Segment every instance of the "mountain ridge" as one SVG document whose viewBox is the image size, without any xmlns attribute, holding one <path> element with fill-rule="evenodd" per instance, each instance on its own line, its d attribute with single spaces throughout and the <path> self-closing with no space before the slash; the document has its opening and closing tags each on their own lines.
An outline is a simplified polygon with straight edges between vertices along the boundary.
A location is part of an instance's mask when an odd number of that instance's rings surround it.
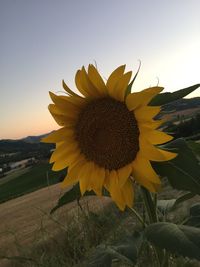
<svg viewBox="0 0 200 267">
<path fill-rule="evenodd" d="M 181 110 L 200 108 L 200 97 L 196 97 L 192 98 L 185 98 L 177 100 L 163 106 L 163 110 L 164 110 L 166 114 L 167 111 L 171 112 L 172 111 L 183 111 Z M 17 142 L 21 141 L 27 143 L 33 144 L 40 143 L 41 138 L 43 138 L 55 130 L 51 131 L 51 132 L 36 136 L 29 136 L 19 139 L 1 139 L 0 142 Z"/>
<path fill-rule="evenodd" d="M 53 129 L 53 131 L 40 135 L 33 136 L 31 135 L 23 138 L 17 139 L 0 139 L 0 142 L 21 142 L 34 144 L 35 143 L 39 143 L 41 139 L 42 138 L 48 135 L 53 132 L 55 131 Z"/>
</svg>

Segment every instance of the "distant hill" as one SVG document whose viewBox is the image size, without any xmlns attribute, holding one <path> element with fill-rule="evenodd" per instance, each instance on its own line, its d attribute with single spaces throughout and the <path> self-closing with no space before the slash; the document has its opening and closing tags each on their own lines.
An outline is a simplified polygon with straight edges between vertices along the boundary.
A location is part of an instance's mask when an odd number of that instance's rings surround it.
<svg viewBox="0 0 200 267">
<path fill-rule="evenodd" d="M 42 138 L 48 135 L 49 134 L 51 134 L 49 133 L 47 134 L 45 134 L 37 136 L 28 136 L 22 139 L 19 140 L 22 141 L 23 141 L 27 143 L 39 143 L 41 139 Z"/>
<path fill-rule="evenodd" d="M 8 139 L 4 139 L 0 140 L 0 154 L 9 153 L 21 152 L 22 153 L 30 153 L 38 151 L 48 151 L 54 147 L 54 145 L 52 144 L 41 143 L 40 141 L 42 137 L 44 137 L 50 133 L 46 134 L 45 134 L 37 136 L 28 136 L 28 137 L 16 140 Z"/>
<path fill-rule="evenodd" d="M 0 140 L 0 154 L 3 153 L 7 153 L 24 152 L 30 152 L 42 150 L 48 150 L 53 148 L 54 146 L 53 144 L 39 143 L 41 142 L 30 143 L 20 140 Z"/>
<path fill-rule="evenodd" d="M 37 136 L 28 136 L 24 138 L 18 139 L 2 139 L 1 138 L 0 143 L 5 142 L 14 144 L 12 143 L 16 143 L 16 144 L 21 142 L 30 143 L 28 144 L 40 143 L 40 140 L 44 137 L 48 135 L 52 132 L 54 131 L 51 131 L 51 132 Z"/>
</svg>

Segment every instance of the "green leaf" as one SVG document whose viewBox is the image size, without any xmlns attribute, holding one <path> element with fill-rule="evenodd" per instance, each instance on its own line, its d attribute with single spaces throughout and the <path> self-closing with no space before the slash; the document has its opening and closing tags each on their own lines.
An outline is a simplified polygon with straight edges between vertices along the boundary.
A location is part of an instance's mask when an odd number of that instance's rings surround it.
<svg viewBox="0 0 200 267">
<path fill-rule="evenodd" d="M 112 253 L 108 252 L 106 246 L 98 246 L 95 251 L 90 258 L 90 259 L 87 265 L 89 267 L 111 267 L 112 265 Z"/>
<path fill-rule="evenodd" d="M 125 238 L 125 239 L 115 246 L 112 246 L 113 249 L 117 252 L 121 254 L 127 258 L 134 263 L 136 263 L 138 255 L 138 253 L 143 241 L 143 235 L 140 233 L 136 231 L 135 231 L 133 235 Z"/>
<path fill-rule="evenodd" d="M 182 225 L 178 225 L 171 223 L 163 222 L 159 222 L 161 223 L 155 223 L 148 226 L 145 230 L 145 234 L 149 242 L 150 242 L 156 246 L 171 252 L 174 253 L 187 257 L 195 259 L 200 260 L 200 229 L 194 227 Z"/>
<path fill-rule="evenodd" d="M 172 199 L 168 200 L 158 200 L 157 203 L 157 207 L 161 213 L 162 212 L 164 214 L 174 209 L 176 203 L 176 199 Z"/>
<path fill-rule="evenodd" d="M 71 189 L 64 193 L 58 201 L 57 205 L 50 211 L 50 214 L 54 213 L 56 210 L 65 205 L 75 200 L 79 200 L 82 196 L 80 190 L 79 184 L 78 183 L 71 188 Z M 97 195 L 92 191 L 88 191 L 84 194 L 84 196 L 88 196 Z M 105 196 L 110 196 L 107 190 L 105 189 L 103 189 L 102 195 Z"/>
<path fill-rule="evenodd" d="M 187 194 L 182 195 L 176 199 L 176 204 L 179 204 L 194 197 L 196 194 L 194 193 L 188 192 L 190 193 L 185 193 Z"/>
<path fill-rule="evenodd" d="M 159 94 L 153 98 L 151 102 L 150 101 L 150 105 L 155 106 L 159 105 L 160 106 L 161 106 L 168 103 L 175 101 L 182 98 L 186 96 L 195 90 L 200 86 L 200 84 L 197 84 L 180 90 L 178 90 L 172 93 L 168 92 Z"/>
<path fill-rule="evenodd" d="M 58 201 L 57 205 L 50 211 L 50 214 L 54 213 L 56 210 L 64 205 L 65 205 L 75 200 L 79 200 L 81 196 L 80 189 L 79 190 L 79 185 L 77 184 L 75 185 L 69 190 L 63 194 Z"/>
<path fill-rule="evenodd" d="M 139 61 L 139 66 L 137 71 L 134 77 L 128 86 L 126 90 L 125 96 L 126 96 L 131 93 L 131 89 L 134 82 L 139 72 L 141 65 L 141 61 Z"/>
<path fill-rule="evenodd" d="M 190 208 L 190 215 L 193 216 L 199 216 L 200 214 L 200 203 L 197 203 L 193 204 Z"/>
<path fill-rule="evenodd" d="M 200 166 L 196 157 L 192 150 L 188 146 L 184 139 L 178 139 L 171 142 L 164 146 L 164 148 L 174 149 L 178 152 L 178 156 L 174 159 L 170 161 L 159 163 L 152 163 L 153 167 L 159 175 L 163 177 L 167 177 L 169 181 L 173 188 L 180 190 L 185 190 L 195 194 L 200 194 Z"/>
<path fill-rule="evenodd" d="M 133 232 L 135 233 L 131 236 L 125 237 L 121 242 L 113 246 L 101 246 L 97 247 L 95 251 L 92 256 L 91 256 L 87 266 L 90 267 L 97 267 L 95 266 L 104 267 L 110 267 L 112 262 L 112 260 L 117 260 L 121 262 L 125 263 L 131 266 L 136 263 L 138 256 L 139 251 L 143 241 L 143 234 L 142 234 L 138 232 Z"/>
<path fill-rule="evenodd" d="M 199 161 L 200 161 L 200 143 L 198 143 L 192 140 L 188 140 L 190 141 L 187 141 L 188 146 L 190 147 L 196 156 Z M 200 138 L 200 134 L 199 132 L 199 136 Z"/>
<path fill-rule="evenodd" d="M 186 225 L 194 226 L 195 227 L 199 227 L 200 229 L 200 203 L 197 203 L 193 204 L 190 208 L 190 217 L 183 223 Z"/>
<path fill-rule="evenodd" d="M 183 224 L 187 225 L 192 226 L 199 228 L 200 228 L 200 215 L 198 216 L 193 216 L 189 217 L 185 223 Z"/>
<path fill-rule="evenodd" d="M 157 203 L 157 207 L 160 211 L 161 212 L 164 214 L 165 214 L 170 211 L 174 209 L 176 206 L 184 201 L 185 201 L 195 196 L 195 194 L 191 193 L 187 193 L 181 196 L 176 199 L 162 200 L 158 200 Z"/>
</svg>

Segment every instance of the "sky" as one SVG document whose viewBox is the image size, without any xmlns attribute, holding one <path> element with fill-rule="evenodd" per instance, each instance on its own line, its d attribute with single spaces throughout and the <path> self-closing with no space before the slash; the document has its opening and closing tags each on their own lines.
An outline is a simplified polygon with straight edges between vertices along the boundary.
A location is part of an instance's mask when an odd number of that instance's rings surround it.
<svg viewBox="0 0 200 267">
<path fill-rule="evenodd" d="M 107 78 L 112 71 L 120 65 L 125 64 L 127 69 L 136 73 L 140 59 L 142 63 L 140 72 L 133 86 L 132 91 L 138 91 L 157 84 L 159 79 L 159 85 L 165 87 L 165 91 L 173 92 L 200 82 L 200 17 L 199 13 L 200 7 L 200 0 L 123 0 L 30 0 L 0 0 L 0 139 L 17 139 L 31 135 L 40 135 L 59 128 L 49 113 L 47 107 L 51 102 L 48 91 L 58 92 L 62 90 L 61 82 L 62 78 L 75 91 L 74 77 L 77 70 L 83 66 L 96 62 L 98 69 L 103 77 Z M 200 96 L 200 89 L 198 89 L 188 97 Z"/>
</svg>

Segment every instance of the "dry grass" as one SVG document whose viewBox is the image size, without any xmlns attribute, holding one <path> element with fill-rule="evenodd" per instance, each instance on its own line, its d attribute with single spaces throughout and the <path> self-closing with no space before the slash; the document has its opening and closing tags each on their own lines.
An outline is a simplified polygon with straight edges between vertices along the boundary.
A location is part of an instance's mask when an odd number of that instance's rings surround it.
<svg viewBox="0 0 200 267">
<path fill-rule="evenodd" d="M 74 217 L 74 214 L 77 213 L 78 207 L 76 202 L 73 202 L 67 205 L 56 212 L 54 216 L 49 216 L 49 212 L 55 205 L 60 196 L 63 194 L 59 184 L 58 184 L 42 189 L 37 191 L 12 200 L 6 202 L 0 205 L 1 222 L 0 227 L 0 255 L 5 255 L 9 257 L 15 255 L 19 256 L 25 247 L 26 249 L 42 238 L 46 238 L 43 232 L 53 233 L 53 237 L 59 232 L 62 227 L 65 231 L 65 228 L 68 224 L 70 218 Z M 91 210 L 97 210 L 101 209 L 111 201 L 107 198 L 87 197 L 81 203 L 90 207 Z M 5 267 L 8 261 L 0 261 L 0 266 Z"/>
<path fill-rule="evenodd" d="M 73 266 L 80 267 L 87 267 L 87 260 L 97 245 L 104 243 L 111 244 L 117 240 L 121 240 L 126 233 L 129 233 L 140 226 L 134 215 L 127 212 L 120 212 L 111 202 L 108 198 L 89 197 L 82 199 L 83 212 L 75 201 L 57 210 L 53 216 L 49 216 L 49 212 L 56 203 L 62 192 L 58 184 L 37 191 L 7 202 L 0 205 L 1 222 L 0 227 L 0 255 L 10 258 L 6 259 L 0 261 L 0 266 L 5 267 L 69 267 Z M 182 204 L 176 211 L 169 214 L 168 220 L 177 220 L 183 218 L 187 215 L 190 204 L 200 200 L 196 197 Z M 146 248 L 143 251 L 137 266 L 140 267 L 151 267 L 153 262 L 152 260 L 152 252 Z M 177 258 L 171 263 L 171 267 L 200 267 L 199 262 L 186 260 L 182 258 Z M 180 192 L 172 189 L 166 184 L 162 193 L 161 197 L 166 199 L 176 197 Z M 140 201 L 140 196 L 137 192 L 136 197 L 137 201 Z M 140 209 L 141 205 L 137 202 L 135 207 Z M 112 266 L 121 267 L 126 265 L 115 264 Z M 12 257 L 17 255 L 17 259 Z"/>
</svg>

